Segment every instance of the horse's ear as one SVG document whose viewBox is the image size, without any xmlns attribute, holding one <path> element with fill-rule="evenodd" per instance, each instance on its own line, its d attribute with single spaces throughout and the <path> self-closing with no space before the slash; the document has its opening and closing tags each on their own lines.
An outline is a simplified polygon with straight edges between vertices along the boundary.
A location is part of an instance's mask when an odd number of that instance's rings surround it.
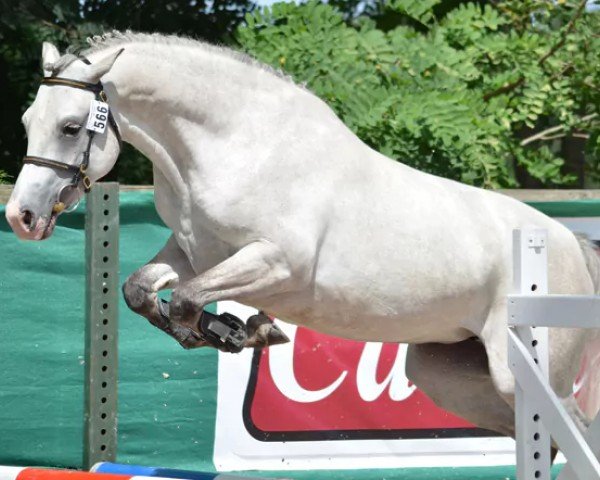
<svg viewBox="0 0 600 480">
<path fill-rule="evenodd" d="M 42 51 L 42 64 L 44 76 L 50 76 L 52 72 L 53 67 L 56 61 L 60 58 L 60 54 L 56 46 L 51 43 L 47 42 L 43 42 Z"/>
<path fill-rule="evenodd" d="M 112 67 L 119 56 L 124 50 L 124 47 L 118 50 L 93 63 L 88 67 L 89 71 L 89 82 L 94 83 L 100 81 L 101 77 L 105 75 Z"/>
</svg>

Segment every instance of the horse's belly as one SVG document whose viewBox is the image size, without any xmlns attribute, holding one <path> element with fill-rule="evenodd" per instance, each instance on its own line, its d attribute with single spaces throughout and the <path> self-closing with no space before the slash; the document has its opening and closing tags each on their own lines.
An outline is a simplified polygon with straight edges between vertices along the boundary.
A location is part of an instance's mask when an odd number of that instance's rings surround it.
<svg viewBox="0 0 600 480">
<path fill-rule="evenodd" d="M 278 318 L 291 323 L 304 326 L 323 333 L 354 340 L 410 343 L 439 342 L 444 343 L 461 341 L 475 334 L 467 327 L 473 324 L 482 325 L 485 320 L 485 308 L 481 306 L 484 301 L 482 296 L 476 297 L 469 295 L 459 296 L 443 301 L 431 302 L 418 308 L 412 306 L 399 295 L 394 303 L 382 302 L 371 296 L 339 299 L 325 291 L 317 290 L 307 294 L 290 293 L 269 298 L 268 302 L 257 305 Z"/>
<path fill-rule="evenodd" d="M 385 238 L 383 231 L 376 241 L 347 243 L 349 248 L 323 249 L 310 298 L 296 298 L 293 307 L 298 306 L 298 323 L 304 323 L 311 328 L 347 338 L 399 342 L 457 342 L 477 334 L 482 330 L 488 311 L 498 292 L 497 278 L 505 263 L 500 252 L 484 249 L 474 239 L 468 248 L 462 248 L 458 241 L 437 232 L 426 239 L 397 235 Z M 292 307 L 289 317 L 293 323 L 295 311 Z"/>
</svg>

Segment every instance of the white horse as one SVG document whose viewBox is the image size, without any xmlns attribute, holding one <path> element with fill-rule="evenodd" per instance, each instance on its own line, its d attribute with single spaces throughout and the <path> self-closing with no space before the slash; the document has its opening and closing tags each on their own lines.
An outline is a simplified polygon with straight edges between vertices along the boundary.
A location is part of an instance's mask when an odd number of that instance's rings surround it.
<svg viewBox="0 0 600 480">
<path fill-rule="evenodd" d="M 72 55 L 60 56 L 54 45 L 43 45 L 43 66 L 47 80 L 22 118 L 29 138 L 29 163 L 22 168 L 6 211 L 9 223 L 20 238 L 39 240 L 51 235 L 57 214 L 83 194 L 83 180 L 93 182 L 110 172 L 119 154 L 118 132 L 153 162 L 156 209 L 173 234 L 160 253 L 128 279 L 123 289 L 128 305 L 160 327 L 157 291 L 172 288 L 171 323 L 166 330 L 186 346 L 203 346 L 205 342 L 187 334 L 196 330 L 201 308 L 212 301 L 233 300 L 261 309 L 287 321 L 333 335 L 358 340 L 410 343 L 407 368 L 410 378 L 438 404 L 481 426 L 512 435 L 514 380 L 507 363 L 506 298 L 512 286 L 511 230 L 533 224 L 549 232 L 549 287 L 551 293 L 592 294 L 598 291 L 600 262 L 590 247 L 557 222 L 512 198 L 420 172 L 377 153 L 355 136 L 322 100 L 284 76 L 237 53 L 186 39 L 153 35 L 116 33 L 93 40 L 86 54 L 89 64 Z M 583 398 L 590 411 L 581 412 L 573 397 L 573 384 L 583 355 L 596 359 L 593 349 L 598 334 L 576 330 L 552 330 L 551 335 L 551 382 L 582 426 L 596 410 L 597 398 Z M 103 95 L 77 85 L 51 83 L 51 77 L 95 84 L 101 80 L 117 125 L 93 136 L 84 135 L 91 100 Z M 90 164 L 83 174 L 74 173 L 87 149 Z M 597 385 L 596 365 L 589 366 L 586 382 Z M 45 159 L 71 164 L 72 172 L 48 163 Z"/>
</svg>

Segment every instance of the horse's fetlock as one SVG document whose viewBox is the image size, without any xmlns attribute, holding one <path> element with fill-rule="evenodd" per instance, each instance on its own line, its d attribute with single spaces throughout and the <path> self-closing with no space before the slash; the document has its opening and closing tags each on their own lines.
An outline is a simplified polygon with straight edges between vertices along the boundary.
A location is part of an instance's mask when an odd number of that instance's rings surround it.
<svg viewBox="0 0 600 480">
<path fill-rule="evenodd" d="M 204 306 L 199 299 L 187 287 L 179 287 L 173 291 L 170 306 L 170 313 L 172 321 L 178 324 L 190 327 L 194 327 L 197 321 L 199 314 Z"/>
</svg>

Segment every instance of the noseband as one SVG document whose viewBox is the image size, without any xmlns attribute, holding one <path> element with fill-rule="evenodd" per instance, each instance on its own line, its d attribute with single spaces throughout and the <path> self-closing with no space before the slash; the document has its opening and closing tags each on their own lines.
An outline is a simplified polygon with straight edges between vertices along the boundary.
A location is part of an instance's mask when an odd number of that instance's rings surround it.
<svg viewBox="0 0 600 480">
<path fill-rule="evenodd" d="M 85 193 L 89 192 L 91 185 L 91 180 L 86 174 L 90 158 L 90 152 L 95 131 L 87 129 L 88 139 L 86 148 L 82 155 L 82 161 L 78 164 L 70 164 L 56 160 L 37 156 L 26 156 L 22 159 L 24 164 L 32 164 L 73 173 L 71 184 L 72 187 L 78 187 L 81 182 Z M 61 77 L 47 77 L 42 80 L 41 85 L 52 86 L 65 86 L 89 91 L 95 94 L 95 100 L 107 103 L 107 97 L 104 91 L 103 83 L 99 82 L 94 84 Z M 119 143 L 119 149 L 121 149 L 122 139 L 116 122 L 109 108 L 108 115 L 108 124 L 112 129 Z M 86 58 L 82 60 L 87 64 L 89 63 Z"/>
</svg>

